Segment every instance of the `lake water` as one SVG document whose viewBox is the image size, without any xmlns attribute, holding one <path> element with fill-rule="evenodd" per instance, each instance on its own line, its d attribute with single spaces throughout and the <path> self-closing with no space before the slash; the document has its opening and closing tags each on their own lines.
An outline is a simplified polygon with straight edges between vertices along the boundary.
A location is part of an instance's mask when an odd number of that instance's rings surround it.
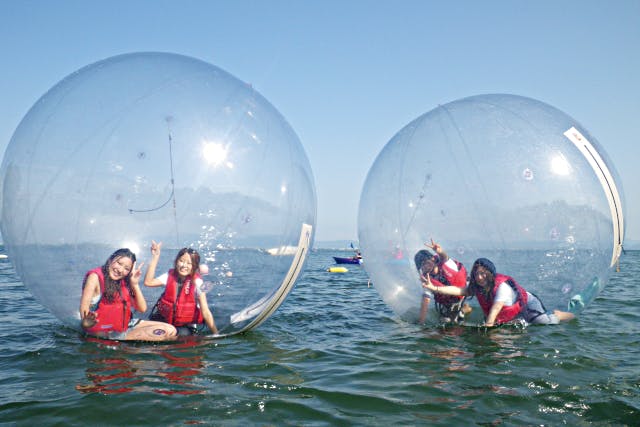
<svg viewBox="0 0 640 427">
<path fill-rule="evenodd" d="M 556 326 L 531 327 L 526 330 L 422 327 L 401 322 L 381 300 L 361 266 L 350 266 L 347 274 L 325 272 L 339 251 L 320 250 L 313 252 L 291 295 L 272 317 L 251 333 L 219 340 L 165 344 L 111 343 L 88 339 L 65 327 L 30 296 L 6 258 L 0 262 L 0 425 L 303 425 L 307 426 L 398 425 L 572 425 L 638 425 L 640 414 L 640 336 L 639 332 L 640 252 L 628 250 L 621 260 L 621 272 L 614 274 L 607 287 L 576 321 Z"/>
</svg>

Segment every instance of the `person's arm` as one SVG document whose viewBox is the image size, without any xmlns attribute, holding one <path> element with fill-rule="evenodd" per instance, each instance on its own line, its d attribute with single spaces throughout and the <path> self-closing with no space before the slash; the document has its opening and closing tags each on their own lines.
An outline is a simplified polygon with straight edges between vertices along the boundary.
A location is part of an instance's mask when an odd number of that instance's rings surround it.
<svg viewBox="0 0 640 427">
<path fill-rule="evenodd" d="M 494 326 L 496 317 L 504 306 L 504 302 L 500 301 L 495 301 L 492 305 L 485 321 L 485 326 Z"/>
<path fill-rule="evenodd" d="M 419 323 L 423 323 L 426 319 L 430 302 L 430 297 L 426 295 L 423 295 L 422 300 L 420 314 L 419 319 Z"/>
<path fill-rule="evenodd" d="M 517 294 L 505 280 L 504 282 L 500 283 L 493 298 L 493 302 L 485 321 L 485 326 L 495 326 L 495 320 L 503 307 L 510 306 L 516 302 L 517 298 Z"/>
<path fill-rule="evenodd" d="M 431 282 L 429 273 L 425 276 L 421 274 L 422 285 L 425 289 L 429 289 L 431 291 L 435 293 L 452 296 L 468 296 L 468 287 L 461 288 L 454 286 L 436 286 Z"/>
<path fill-rule="evenodd" d="M 214 334 L 218 334 L 218 330 L 215 324 L 214 318 L 210 310 L 207 301 L 205 292 L 200 292 L 199 296 L 198 296 L 200 308 L 204 321 L 207 326 Z"/>
<path fill-rule="evenodd" d="M 90 316 L 90 308 L 91 302 L 94 297 L 99 294 L 99 279 L 95 273 L 91 273 L 87 278 L 82 294 L 80 304 L 80 316 L 82 321 L 86 318 L 96 318 L 92 313 Z"/>
<path fill-rule="evenodd" d="M 139 267 L 136 268 L 135 262 L 133 268 L 131 275 L 130 283 L 135 303 L 136 310 L 143 313 L 147 310 L 147 304 L 145 299 L 141 291 L 139 284 L 140 279 L 142 275 L 141 269 L 143 264 L 142 262 Z"/>
<path fill-rule="evenodd" d="M 154 287 L 163 286 L 165 283 L 155 278 L 155 271 L 160 257 L 161 251 L 162 242 L 158 243 L 152 240 L 151 247 L 151 259 L 145 275 L 144 284 L 147 287 Z"/>
<path fill-rule="evenodd" d="M 441 261 L 439 263 L 444 264 L 449 258 L 447 254 L 442 247 L 442 246 L 435 242 L 434 242 L 432 238 L 431 239 L 431 245 L 429 245 L 438 255 Z"/>
</svg>

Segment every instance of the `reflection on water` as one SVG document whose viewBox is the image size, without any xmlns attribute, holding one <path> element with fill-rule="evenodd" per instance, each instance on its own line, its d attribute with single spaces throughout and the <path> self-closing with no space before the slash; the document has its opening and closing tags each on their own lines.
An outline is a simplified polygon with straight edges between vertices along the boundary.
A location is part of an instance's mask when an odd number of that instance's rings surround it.
<svg viewBox="0 0 640 427">
<path fill-rule="evenodd" d="M 197 384 L 198 377 L 206 366 L 201 341 L 191 339 L 161 347 L 144 348 L 149 344 L 142 346 L 88 337 L 86 341 L 96 346 L 86 348 L 91 354 L 87 361 L 86 378 L 90 380 L 88 384 L 77 384 L 75 389 L 83 393 L 117 394 L 135 392 L 149 392 L 167 395 L 182 394 L 180 395 L 201 394 L 206 392 L 206 388 Z"/>
<path fill-rule="evenodd" d="M 119 343 L 81 338 L 79 333 L 65 328 L 33 299 L 11 272 L 0 278 L 0 314 L 11 320 L 10 327 L 0 329 L 0 420 L 21 425 L 102 425 L 108 418 L 110 424 L 169 425 L 435 425 L 636 425 L 640 413 L 638 387 L 639 362 L 634 352 L 640 344 L 638 309 L 630 302 L 637 300 L 640 272 L 640 251 L 625 259 L 620 272 L 577 320 L 554 326 L 530 326 L 523 330 L 511 327 L 490 328 L 450 325 L 444 328 L 431 324 L 422 326 L 403 322 L 383 303 L 360 265 L 339 276 L 325 271 L 333 262 L 334 251 L 312 252 L 309 265 L 296 288 L 272 318 L 252 332 L 223 339 L 150 344 Z M 104 395 L 120 409 L 116 412 L 100 397 Z M 170 411 L 149 411 L 157 406 L 170 407 Z"/>
</svg>

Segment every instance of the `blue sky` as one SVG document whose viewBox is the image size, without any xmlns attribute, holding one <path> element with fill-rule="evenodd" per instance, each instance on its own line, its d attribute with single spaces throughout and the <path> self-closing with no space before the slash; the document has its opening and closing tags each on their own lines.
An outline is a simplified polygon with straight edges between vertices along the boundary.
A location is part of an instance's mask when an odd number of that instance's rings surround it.
<svg viewBox="0 0 640 427">
<path fill-rule="evenodd" d="M 390 138 L 410 121 L 441 104 L 469 96 L 486 93 L 510 93 L 534 98 L 559 108 L 580 122 L 605 148 L 620 175 L 626 198 L 626 240 L 640 240 L 640 194 L 635 187 L 640 179 L 640 1 L 571 1 L 549 0 L 527 1 L 179 1 L 48 1 L 0 0 L 0 40 L 3 64 L 0 68 L 0 153 L 4 151 L 18 123 L 38 98 L 64 77 L 85 65 L 119 54 L 140 51 L 174 52 L 205 60 L 250 83 L 284 115 L 302 141 L 313 168 L 318 198 L 317 240 L 357 239 L 357 212 L 361 188 L 374 159 Z"/>
</svg>

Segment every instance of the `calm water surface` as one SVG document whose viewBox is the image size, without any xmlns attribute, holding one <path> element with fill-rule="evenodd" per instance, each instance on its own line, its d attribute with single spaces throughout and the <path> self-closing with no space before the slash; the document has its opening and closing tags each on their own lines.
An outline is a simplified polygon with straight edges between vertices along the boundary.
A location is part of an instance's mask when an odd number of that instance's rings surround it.
<svg viewBox="0 0 640 427">
<path fill-rule="evenodd" d="M 245 335 L 219 340 L 158 345 L 104 342 L 87 339 L 66 328 L 35 301 L 19 281 L 8 259 L 0 259 L 0 318 L 4 327 L 0 329 L 0 425 L 303 425 L 307 426 L 360 425 L 550 425 L 593 426 L 638 425 L 640 414 L 640 352 L 638 296 L 640 292 L 640 252 L 628 251 L 608 286 L 577 321 L 557 326 L 531 327 L 525 330 L 421 327 L 400 322 L 382 302 L 361 267 L 349 266 L 349 273 L 339 274 L 324 271 L 341 252 L 322 250 L 313 253 L 302 276 L 284 305 L 260 328 Z"/>
</svg>

